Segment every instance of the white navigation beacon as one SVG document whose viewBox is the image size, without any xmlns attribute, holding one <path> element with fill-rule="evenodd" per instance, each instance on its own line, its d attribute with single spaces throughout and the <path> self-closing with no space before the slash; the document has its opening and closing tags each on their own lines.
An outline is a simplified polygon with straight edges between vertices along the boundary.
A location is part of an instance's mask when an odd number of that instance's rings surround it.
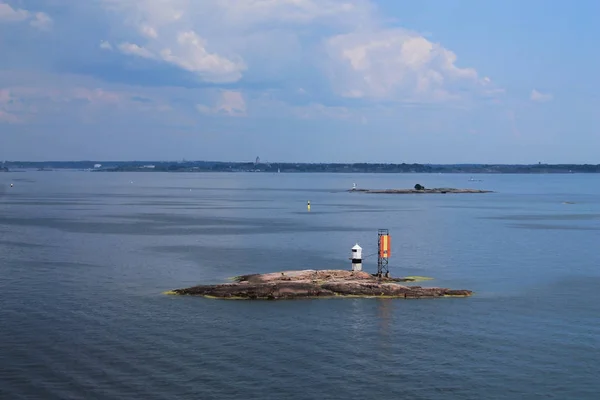
<svg viewBox="0 0 600 400">
<path fill-rule="evenodd" d="M 357 244 L 351 249 L 352 253 L 351 259 L 352 261 L 352 271 L 361 271 L 362 269 L 362 248 Z"/>
</svg>

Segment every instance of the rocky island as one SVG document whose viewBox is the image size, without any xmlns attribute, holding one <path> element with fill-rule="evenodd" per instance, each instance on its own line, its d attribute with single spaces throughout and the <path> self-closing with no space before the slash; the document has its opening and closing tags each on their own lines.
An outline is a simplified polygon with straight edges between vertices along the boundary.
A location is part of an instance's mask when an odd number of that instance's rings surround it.
<svg viewBox="0 0 600 400">
<path fill-rule="evenodd" d="M 441 188 L 426 188 L 418 183 L 414 188 L 410 189 L 360 189 L 355 187 L 347 191 L 352 192 L 357 192 L 377 194 L 444 194 L 449 193 L 453 194 L 476 193 L 494 193 L 488 190 L 474 189 Z"/>
<path fill-rule="evenodd" d="M 400 282 L 416 282 L 420 277 L 394 278 L 379 278 L 369 273 L 362 271 L 330 270 L 302 270 L 298 271 L 289 271 L 261 274 L 244 275 L 233 278 L 234 282 L 214 285 L 201 285 L 188 288 L 173 290 L 165 293 L 173 295 L 190 295 L 226 299 L 267 299 L 271 300 L 282 299 L 336 297 L 371 297 L 404 298 L 412 299 L 423 298 L 456 297 L 469 297 L 473 292 L 469 290 L 456 290 L 434 287 L 409 286 L 400 284 Z"/>
</svg>

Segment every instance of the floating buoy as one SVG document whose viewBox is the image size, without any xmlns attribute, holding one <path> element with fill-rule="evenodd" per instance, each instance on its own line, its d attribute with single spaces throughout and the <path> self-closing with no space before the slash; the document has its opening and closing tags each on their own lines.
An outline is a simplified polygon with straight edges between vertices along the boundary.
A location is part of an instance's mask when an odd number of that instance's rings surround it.
<svg viewBox="0 0 600 400">
<path fill-rule="evenodd" d="M 11 182 L 10 187 L 13 187 L 13 184 Z"/>
<path fill-rule="evenodd" d="M 311 207 L 310 201 L 308 201 L 307 204 L 307 210 L 310 211 Z"/>
</svg>

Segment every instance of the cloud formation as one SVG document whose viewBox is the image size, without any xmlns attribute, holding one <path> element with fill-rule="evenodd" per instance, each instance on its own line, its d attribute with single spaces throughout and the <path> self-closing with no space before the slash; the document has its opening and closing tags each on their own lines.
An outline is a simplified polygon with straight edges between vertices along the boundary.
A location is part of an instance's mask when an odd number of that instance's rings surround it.
<svg viewBox="0 0 600 400">
<path fill-rule="evenodd" d="M 549 93 L 544 93 L 540 92 L 535 89 L 534 88 L 531 92 L 530 96 L 530 100 L 536 102 L 547 102 L 552 100 L 553 99 L 553 95 Z"/>
<path fill-rule="evenodd" d="M 32 12 L 26 9 L 14 8 L 9 4 L 0 1 L 0 23 L 17 22 L 23 22 L 28 21 L 31 26 L 40 30 L 46 30 L 52 27 L 53 20 L 49 15 L 43 12 Z"/>
<path fill-rule="evenodd" d="M 218 83 L 225 83 L 238 81 L 242 76 L 242 71 L 246 69 L 245 64 L 238 60 L 230 60 L 215 53 L 210 53 L 207 49 L 204 39 L 197 35 L 193 30 L 178 33 L 175 41 L 170 43 L 167 48 L 155 43 L 149 43 L 145 47 L 134 43 L 122 42 L 117 47 L 122 54 L 129 55 L 169 63 L 182 69 L 197 74 L 203 81 Z M 110 42 L 102 40 L 99 48 L 106 50 L 113 50 L 113 46 Z M 145 31 L 154 32 L 152 27 L 144 27 Z M 154 39 L 158 36 L 149 36 Z"/>
<path fill-rule="evenodd" d="M 19 118 L 14 114 L 10 111 L 12 102 L 12 97 L 10 91 L 6 89 L 0 89 L 0 123 L 15 123 L 19 122 Z"/>
<path fill-rule="evenodd" d="M 246 116 L 246 102 L 241 92 L 235 91 L 224 91 L 219 94 L 215 105 L 211 107 L 199 103 L 196 107 L 198 111 L 204 114 L 218 114 L 232 116 Z"/>
<path fill-rule="evenodd" d="M 443 101 L 460 99 L 464 87 L 476 93 L 484 92 L 492 87 L 489 78 L 479 76 L 474 68 L 461 68 L 456 65 L 457 56 L 449 50 L 417 34 L 400 29 L 383 29 L 378 31 L 350 33 L 335 36 L 327 40 L 326 45 L 332 63 L 330 75 L 338 94 L 353 98 L 398 99 L 410 101 Z"/>
<path fill-rule="evenodd" d="M 39 122 L 52 115 L 59 115 L 69 109 L 71 120 L 76 120 L 80 111 L 91 112 L 100 112 L 98 121 L 101 121 L 105 112 L 122 112 L 126 114 L 132 112 L 152 112 L 163 111 L 169 109 L 160 98 L 152 98 L 133 90 L 109 90 L 94 86 L 89 82 L 78 80 L 74 78 L 41 83 L 31 78 L 32 84 L 25 83 L 31 75 L 26 74 L 16 78 L 17 84 L 0 89 L 0 123 L 30 123 Z M 64 81 L 74 81 L 74 85 L 68 86 L 64 85 Z"/>
<path fill-rule="evenodd" d="M 82 15 L 105 15 L 103 36 L 84 36 L 93 42 L 97 53 L 88 59 L 109 63 L 113 71 L 137 78 L 135 70 L 143 71 L 150 85 L 188 86 L 207 84 L 220 89 L 217 100 L 210 91 L 205 97 L 214 99 L 206 103 L 196 101 L 187 105 L 209 115 L 252 116 L 256 99 L 264 99 L 259 92 L 271 93 L 279 104 L 288 102 L 293 115 L 305 115 L 340 118 L 348 111 L 347 101 L 354 101 L 354 107 L 367 107 L 374 104 L 457 103 L 483 97 L 495 96 L 503 92 L 490 79 L 473 68 L 460 65 L 456 54 L 439 43 L 431 41 L 419 33 L 390 25 L 371 0 L 226 0 L 204 1 L 178 0 L 101 0 L 91 3 L 72 3 L 66 0 L 54 0 L 54 5 Z M 40 29 L 52 23 L 52 18 L 43 12 L 33 12 L 0 2 L 0 19 L 29 22 Z M 93 69 L 86 65 L 84 69 L 92 76 L 104 79 L 109 76 L 103 68 Z M 77 63 L 90 63 L 85 59 L 77 60 L 74 54 Z"/>
<path fill-rule="evenodd" d="M 492 95 L 500 92 L 487 77 L 479 75 L 476 69 L 458 66 L 456 54 L 438 43 L 434 43 L 417 33 L 388 26 L 371 1 L 362 0 L 218 0 L 211 2 L 195 2 L 184 0 L 102 0 L 105 7 L 114 14 L 114 23 L 122 28 L 117 48 L 124 54 L 168 63 L 185 71 L 194 73 L 205 82 L 228 83 L 241 81 L 247 75 L 260 70 L 269 71 L 273 64 L 284 64 L 291 75 L 324 74 L 329 77 L 332 90 L 339 96 L 369 100 L 438 102 L 460 100 L 465 94 Z M 300 59 L 311 66 L 304 65 L 304 70 L 298 71 L 299 66 L 293 64 Z M 311 28 L 311 35 L 305 35 L 307 26 Z M 107 42 L 103 42 L 104 49 L 111 47 Z"/>
<path fill-rule="evenodd" d="M 11 41 L 0 41 L 0 54 L 8 54 L 5 70 L 0 70 L 0 121 L 13 129 L 33 130 L 32 126 L 54 126 L 58 121 L 77 135 L 79 121 L 93 122 L 98 131 L 117 132 L 111 127 L 120 123 L 125 136 L 146 142 L 138 126 L 166 135 L 163 143 L 168 143 L 172 132 L 197 135 L 199 142 L 207 132 L 262 136 L 273 148 L 296 134 L 309 137 L 331 150 L 367 134 L 386 136 L 386 144 L 417 131 L 444 137 L 453 123 L 461 124 L 461 134 L 476 128 L 482 138 L 492 107 L 503 108 L 498 118 L 510 133 L 505 110 L 512 106 L 495 80 L 473 54 L 463 54 L 442 38 L 406 29 L 377 9 L 378 0 L 105 0 L 89 1 L 55 0 L 0 0 L 0 34 L 14 34 Z M 477 113 L 478 122 L 466 124 L 467 112 Z M 55 27 L 41 35 L 36 31 L 46 25 Z M 173 154 L 181 150 L 182 146 L 173 146 Z M 316 144 L 306 151 L 316 151 Z M 435 32 L 436 27 L 423 26 Z"/>
<path fill-rule="evenodd" d="M 168 63 L 181 69 L 195 74 L 202 80 L 207 82 L 222 83 L 238 81 L 247 67 L 240 57 L 235 54 L 226 56 L 210 49 L 207 39 L 203 37 L 195 30 L 195 26 L 201 26 L 212 23 L 210 12 L 205 14 L 198 12 L 204 10 L 208 11 L 213 7 L 202 2 L 191 2 L 183 0 L 165 0 L 161 1 L 149 0 L 102 0 L 106 8 L 112 12 L 116 26 L 122 28 L 122 37 L 129 37 L 116 46 L 122 53 Z M 112 45 L 106 40 L 105 48 Z"/>
</svg>

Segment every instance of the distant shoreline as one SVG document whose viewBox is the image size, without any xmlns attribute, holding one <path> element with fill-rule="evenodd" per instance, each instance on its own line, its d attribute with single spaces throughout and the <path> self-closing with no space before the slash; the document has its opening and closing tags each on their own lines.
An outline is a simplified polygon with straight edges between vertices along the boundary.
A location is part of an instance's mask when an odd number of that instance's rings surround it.
<svg viewBox="0 0 600 400">
<path fill-rule="evenodd" d="M 0 164 L 0 171 L 7 172 L 16 172 L 20 170 L 35 170 L 47 172 L 54 170 L 74 170 L 100 172 L 215 172 L 289 173 L 450 173 L 473 174 L 563 174 L 586 173 L 600 173 L 600 164 L 533 164 L 529 165 L 519 164 L 416 164 L 398 163 L 394 164 L 372 163 L 274 163 L 187 161 L 176 162 L 156 161 L 57 161 L 38 162 L 17 161 L 7 161 Z"/>
<path fill-rule="evenodd" d="M 475 194 L 492 193 L 494 192 L 489 190 L 471 189 L 443 188 L 433 188 L 429 189 L 424 187 L 421 189 L 356 189 L 351 189 L 347 192 L 352 192 L 372 194 Z"/>
</svg>

